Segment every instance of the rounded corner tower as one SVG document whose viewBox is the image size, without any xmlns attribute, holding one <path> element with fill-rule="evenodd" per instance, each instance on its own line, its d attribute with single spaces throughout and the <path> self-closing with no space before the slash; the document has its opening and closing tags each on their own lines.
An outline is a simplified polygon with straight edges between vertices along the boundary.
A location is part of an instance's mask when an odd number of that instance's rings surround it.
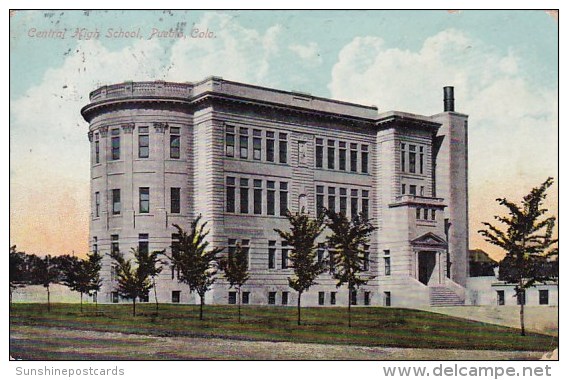
<svg viewBox="0 0 568 380">
<path fill-rule="evenodd" d="M 89 241 L 93 251 L 98 251 L 103 255 L 102 286 L 100 293 L 100 302 L 118 302 L 118 295 L 113 288 L 114 273 L 110 253 L 118 250 L 127 256 L 132 248 L 157 250 L 168 249 L 176 232 L 173 224 L 185 225 L 192 214 L 191 199 L 191 179 L 192 163 L 189 146 L 192 130 L 193 111 L 189 111 L 192 84 L 157 82 L 128 82 L 101 87 L 90 93 L 90 103 L 81 109 L 81 114 L 88 123 L 91 158 L 90 163 L 91 208 Z"/>
</svg>

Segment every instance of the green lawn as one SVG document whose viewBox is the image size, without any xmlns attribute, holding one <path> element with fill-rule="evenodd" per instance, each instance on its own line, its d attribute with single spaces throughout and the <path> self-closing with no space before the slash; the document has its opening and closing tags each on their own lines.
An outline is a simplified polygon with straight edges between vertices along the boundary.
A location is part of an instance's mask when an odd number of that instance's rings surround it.
<svg viewBox="0 0 568 380">
<path fill-rule="evenodd" d="M 205 306 L 203 322 L 198 319 L 199 311 L 198 306 L 188 305 L 161 305 L 157 316 L 153 304 L 137 305 L 137 317 L 132 317 L 130 305 L 99 305 L 96 313 L 93 305 L 86 305 L 81 315 L 78 304 L 53 304 L 50 313 L 44 304 L 14 304 L 10 313 L 10 325 L 18 329 L 26 326 L 47 327 L 56 327 L 73 330 L 87 330 L 161 336 L 210 337 L 232 339 L 372 346 L 490 350 L 550 351 L 558 346 L 558 337 L 530 333 L 524 337 L 520 336 L 519 330 L 417 310 L 369 307 L 352 309 L 353 327 L 347 327 L 347 308 L 302 308 L 303 326 L 296 326 L 296 309 L 292 307 L 271 307 L 249 306 L 242 308 L 242 323 L 238 324 L 236 307 L 226 306 Z"/>
</svg>

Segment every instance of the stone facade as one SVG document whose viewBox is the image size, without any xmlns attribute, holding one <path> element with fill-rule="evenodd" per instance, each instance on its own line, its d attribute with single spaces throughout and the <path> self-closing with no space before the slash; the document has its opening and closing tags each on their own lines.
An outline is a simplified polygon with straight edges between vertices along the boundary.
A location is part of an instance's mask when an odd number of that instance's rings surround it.
<svg viewBox="0 0 568 380">
<path fill-rule="evenodd" d="M 467 116 L 449 109 L 432 117 L 400 112 L 378 113 L 377 108 L 266 88 L 211 77 L 197 83 L 131 82 L 101 87 L 90 94 L 90 103 L 80 111 L 88 123 L 91 148 L 91 198 L 90 239 L 93 248 L 105 254 L 102 275 L 104 282 L 98 302 L 123 302 L 116 294 L 112 261 L 108 255 L 114 248 L 124 252 L 138 246 L 152 250 L 171 249 L 176 230 L 172 225 L 188 226 L 191 219 L 200 214 L 208 223 L 212 245 L 228 248 L 238 243 L 249 248 L 251 278 L 243 288 L 245 302 L 252 304 L 295 305 L 296 294 L 286 283 L 293 272 L 286 264 L 286 255 L 290 248 L 274 233 L 274 228 L 287 229 L 289 224 L 282 214 L 286 209 L 297 213 L 302 207 L 314 216 L 320 206 L 351 214 L 363 211 L 376 227 L 369 246 L 369 283 L 357 290 L 356 305 L 405 306 L 435 304 L 446 293 L 453 303 L 464 304 L 468 260 L 467 185 Z M 302 299 L 307 306 L 347 305 L 348 296 L 346 288 L 337 288 L 330 274 L 324 274 Z M 157 280 L 157 292 L 161 302 L 196 303 L 198 297 L 177 281 L 176 271 L 166 266 Z M 207 295 L 206 303 L 226 304 L 232 301 L 231 291 L 221 276 Z"/>
</svg>

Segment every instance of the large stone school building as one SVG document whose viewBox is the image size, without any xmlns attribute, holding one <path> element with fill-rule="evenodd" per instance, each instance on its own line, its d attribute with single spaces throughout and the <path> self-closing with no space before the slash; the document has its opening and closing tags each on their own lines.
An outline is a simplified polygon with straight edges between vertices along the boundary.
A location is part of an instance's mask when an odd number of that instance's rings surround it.
<svg viewBox="0 0 568 380">
<path fill-rule="evenodd" d="M 116 275 L 110 253 L 119 250 L 127 255 L 132 247 L 153 250 L 171 250 L 177 237 L 173 223 L 186 227 L 200 213 L 208 223 L 210 243 L 227 251 L 238 244 L 248 248 L 251 277 L 243 288 L 242 303 L 257 305 L 295 305 L 297 293 L 289 288 L 287 278 L 293 274 L 288 258 L 291 247 L 273 230 L 289 228 L 285 211 L 297 212 L 303 208 L 313 216 L 326 207 L 352 216 L 362 212 L 377 228 L 371 236 L 365 273 L 371 280 L 353 294 L 352 304 L 379 306 L 450 305 L 464 304 L 468 268 L 468 194 L 467 115 L 455 112 L 453 87 L 445 87 L 440 93 L 440 113 L 428 116 L 396 111 L 380 112 L 374 107 L 210 77 L 195 83 L 147 82 L 128 82 L 100 87 L 90 94 L 90 102 L 80 112 L 89 125 L 91 214 L 90 219 L 90 247 L 104 254 L 102 273 L 103 285 L 97 301 L 110 303 L 125 302 L 116 291 Z M 303 304 L 310 306 L 347 305 L 349 295 L 346 287 L 339 288 L 328 272 L 303 296 Z M 200 298 L 179 281 L 176 269 L 166 265 L 157 279 L 157 291 L 160 302 L 198 303 Z M 236 294 L 220 276 L 205 299 L 208 304 L 231 304 L 236 302 Z M 322 245 L 317 253 L 322 257 L 329 254 Z"/>
</svg>

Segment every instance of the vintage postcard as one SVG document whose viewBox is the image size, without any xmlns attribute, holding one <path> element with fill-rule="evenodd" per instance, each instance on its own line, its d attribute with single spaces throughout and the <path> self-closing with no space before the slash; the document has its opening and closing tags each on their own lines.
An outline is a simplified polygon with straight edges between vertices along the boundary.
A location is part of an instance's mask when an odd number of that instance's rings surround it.
<svg viewBox="0 0 568 380">
<path fill-rule="evenodd" d="M 90 10 L 10 10 L 10 358 L 16 360 L 64 361 L 195 360 L 517 360 L 558 359 L 558 11 L 532 10 Z M 476 375 L 476 369 L 439 368 L 443 376 Z M 99 374 L 117 376 L 125 369 L 101 363 Z M 542 366 L 522 375 L 540 376 L 550 369 Z M 25 375 L 66 375 L 58 372 L 21 372 Z"/>
</svg>

